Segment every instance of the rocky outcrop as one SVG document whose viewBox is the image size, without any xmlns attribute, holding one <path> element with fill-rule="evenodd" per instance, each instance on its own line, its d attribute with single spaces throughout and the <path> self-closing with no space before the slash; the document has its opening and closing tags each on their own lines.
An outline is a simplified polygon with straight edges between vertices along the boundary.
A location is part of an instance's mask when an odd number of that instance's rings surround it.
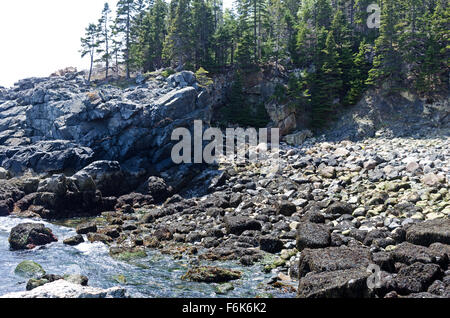
<svg viewBox="0 0 450 318">
<path fill-rule="evenodd" d="M 384 89 L 367 91 L 360 102 L 355 106 L 341 112 L 338 115 L 339 120 L 334 123 L 326 132 L 328 138 L 338 140 L 352 139 L 355 140 L 369 137 L 382 136 L 408 136 L 425 137 L 430 130 L 438 128 L 448 132 L 450 125 L 450 103 L 449 96 L 441 96 L 440 99 L 432 102 L 420 98 L 416 95 L 410 92 L 405 91 L 397 94 L 386 94 Z"/>
<path fill-rule="evenodd" d="M 78 171 L 96 159 L 118 161 L 134 173 L 138 173 L 140 169 L 148 169 L 152 166 L 158 169 L 168 168 L 170 162 L 164 162 L 168 154 L 160 149 L 169 147 L 172 130 L 177 127 L 189 127 L 195 119 L 203 119 L 208 117 L 209 108 L 205 104 L 205 95 L 201 105 L 197 103 L 199 93 L 209 95 L 196 85 L 195 76 L 189 72 L 182 72 L 167 79 L 153 80 L 135 87 L 123 90 L 109 86 L 102 86 L 96 90 L 86 85 L 81 73 L 69 73 L 63 76 L 55 76 L 48 78 L 33 78 L 20 81 L 11 89 L 2 91 L 3 98 L 0 102 L 0 164 L 12 173 L 18 175 L 29 169 L 38 172 L 49 172 Z M 139 161 L 143 165 L 135 165 Z"/>
</svg>

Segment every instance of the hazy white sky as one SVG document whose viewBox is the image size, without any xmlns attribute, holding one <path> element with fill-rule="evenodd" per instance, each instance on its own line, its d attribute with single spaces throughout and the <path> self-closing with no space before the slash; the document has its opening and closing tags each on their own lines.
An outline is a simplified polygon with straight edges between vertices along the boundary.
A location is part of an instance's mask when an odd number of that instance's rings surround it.
<svg viewBox="0 0 450 318">
<path fill-rule="evenodd" d="M 109 2 L 113 8 L 118 0 L 0 0 L 0 86 L 10 87 L 18 80 L 27 77 L 47 76 L 56 70 L 71 66 L 77 66 L 79 70 L 87 68 L 89 63 L 88 59 L 82 60 L 79 53 L 80 39 L 84 32 L 85 27 L 91 22 L 97 22 L 105 2 Z M 232 0 L 224 0 L 225 7 L 231 7 Z"/>
</svg>

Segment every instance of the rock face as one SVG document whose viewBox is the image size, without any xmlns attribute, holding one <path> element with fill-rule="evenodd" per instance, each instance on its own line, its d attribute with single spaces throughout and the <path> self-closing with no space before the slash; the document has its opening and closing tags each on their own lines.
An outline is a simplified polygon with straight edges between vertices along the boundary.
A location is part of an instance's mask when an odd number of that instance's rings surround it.
<svg viewBox="0 0 450 318">
<path fill-rule="evenodd" d="M 0 298 L 10 298 L 8 299 L 17 298 L 126 298 L 126 292 L 123 288 L 116 287 L 104 290 L 98 288 L 83 286 L 61 279 L 44 285 L 25 292 L 10 293 L 2 296 Z"/>
<path fill-rule="evenodd" d="M 81 73 L 72 73 L 69 75 L 27 79 L 18 82 L 14 88 L 3 90 L 0 102 L 0 165 L 15 175 L 19 175 L 27 169 L 31 169 L 36 172 L 49 172 L 78 171 L 96 159 L 118 161 L 134 173 L 142 169 L 148 169 L 152 166 L 161 169 L 170 165 L 166 160 L 170 154 L 160 149 L 167 149 L 171 143 L 171 133 L 175 127 L 189 127 L 195 119 L 209 119 L 208 103 L 197 104 L 197 96 L 203 91 L 195 84 L 195 77 L 183 73 L 177 74 L 173 78 L 187 78 L 182 81 L 171 80 L 167 81 L 152 81 L 124 90 L 109 86 L 93 89 L 87 85 Z M 135 164 L 141 162 L 141 166 Z"/>
<path fill-rule="evenodd" d="M 326 133 L 328 138 L 333 139 L 346 140 L 356 140 L 369 137 L 374 137 L 381 133 L 392 136 L 404 136 L 416 132 L 423 131 L 423 127 L 433 127 L 450 128 L 449 116 L 450 112 L 449 97 L 445 96 L 437 102 L 429 103 L 411 92 L 405 92 L 395 95 L 386 94 L 383 90 L 368 90 L 358 104 L 351 108 L 342 112 L 339 116 L 339 120 L 335 122 Z M 405 123 L 415 123 L 413 125 Z"/>
<path fill-rule="evenodd" d="M 37 246 L 45 245 L 57 241 L 57 239 L 54 235 L 50 229 L 45 227 L 44 224 L 28 223 L 24 223 L 18 225 L 12 229 L 10 235 L 9 240 L 10 246 L 12 250 L 16 250 L 31 249 Z"/>
</svg>

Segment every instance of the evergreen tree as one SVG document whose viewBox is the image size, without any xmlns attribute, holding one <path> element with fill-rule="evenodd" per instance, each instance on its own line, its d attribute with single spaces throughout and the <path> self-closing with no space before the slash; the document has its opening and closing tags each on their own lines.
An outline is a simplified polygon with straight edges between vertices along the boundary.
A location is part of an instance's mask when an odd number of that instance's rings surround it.
<svg viewBox="0 0 450 318">
<path fill-rule="evenodd" d="M 99 46 L 98 38 L 99 36 L 99 30 L 97 25 L 91 23 L 85 30 L 85 37 L 81 37 L 81 49 L 80 53 L 82 58 L 88 55 L 90 59 L 90 66 L 88 78 L 89 84 L 91 80 L 96 53 Z"/>
<path fill-rule="evenodd" d="M 99 43 L 98 53 L 101 54 L 99 61 L 104 62 L 105 64 L 105 79 L 108 80 L 109 71 L 110 67 L 111 54 L 110 49 L 110 41 L 111 41 L 110 37 L 111 33 L 110 18 L 111 11 L 108 3 L 104 3 L 104 8 L 102 12 L 101 17 L 98 24 L 99 34 L 98 45 Z"/>
<path fill-rule="evenodd" d="M 396 27 L 398 20 L 397 4 L 393 1 L 389 0 L 382 0 L 382 8 L 380 34 L 375 43 L 375 53 L 374 66 L 369 73 L 369 78 L 367 83 L 372 85 L 384 83 L 390 92 L 397 90 L 402 80 L 401 76 L 402 62 L 401 55 L 398 50 L 399 35 L 396 31 Z"/>
<path fill-rule="evenodd" d="M 215 24 L 213 12 L 213 8 L 208 5 L 204 0 L 192 0 L 192 31 L 193 39 L 195 43 L 194 48 L 194 61 L 196 70 L 202 66 L 207 67 L 212 66 L 212 43 L 214 32 L 214 24 Z"/>
<path fill-rule="evenodd" d="M 193 53 L 192 18 L 190 4 L 190 0 L 172 0 L 170 6 L 170 10 L 168 30 L 168 34 L 165 41 L 163 55 L 164 58 L 167 62 L 180 67 L 191 62 L 192 61 Z"/>
<path fill-rule="evenodd" d="M 350 79 L 350 88 L 345 98 L 344 105 L 353 105 L 357 103 L 366 89 L 366 82 L 371 65 L 367 58 L 368 52 L 368 46 L 364 40 L 360 45 L 358 53 L 355 53 L 353 60 L 353 65 L 349 75 Z"/>
<path fill-rule="evenodd" d="M 126 75 L 128 80 L 130 78 L 131 66 L 131 57 L 132 35 L 131 33 L 132 29 L 132 25 L 133 17 L 136 11 L 136 6 L 135 0 L 119 0 L 117 4 L 117 14 L 116 23 L 117 33 L 124 38 L 125 45 L 123 51 L 126 68 Z"/>
</svg>

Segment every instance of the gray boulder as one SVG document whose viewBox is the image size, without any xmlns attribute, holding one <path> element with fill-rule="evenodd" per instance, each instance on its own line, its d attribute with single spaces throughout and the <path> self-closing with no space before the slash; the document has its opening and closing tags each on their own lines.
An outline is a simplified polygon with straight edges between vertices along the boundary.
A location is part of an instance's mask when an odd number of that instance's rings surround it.
<svg viewBox="0 0 450 318">
<path fill-rule="evenodd" d="M 322 248 L 330 246 L 331 242 L 331 234 L 330 229 L 326 225 L 308 222 L 304 222 L 299 224 L 297 230 L 297 250 L 301 251 L 306 248 Z"/>
<path fill-rule="evenodd" d="M 427 221 L 412 225 L 407 231 L 406 236 L 406 240 L 411 243 L 424 246 L 428 246 L 432 244 L 437 242 L 445 244 L 450 244 L 450 219 L 446 218 L 447 219 L 439 219 Z"/>
<path fill-rule="evenodd" d="M 22 223 L 13 228 L 10 233 L 9 239 L 9 243 L 12 250 L 18 250 L 31 249 L 37 246 L 45 245 L 54 242 L 58 240 L 55 236 L 50 229 L 45 227 L 44 224 L 28 223 Z"/>
<path fill-rule="evenodd" d="M 231 234 L 240 235 L 244 232 L 248 230 L 251 230 L 260 231 L 262 227 L 260 222 L 250 218 L 241 216 L 237 216 L 233 217 L 225 217 L 224 220 L 227 233 Z"/>
<path fill-rule="evenodd" d="M 342 246 L 340 247 L 331 247 L 319 249 L 306 249 L 302 252 L 299 263 L 299 274 L 301 278 L 309 272 L 315 272 L 317 273 L 350 269 L 361 268 L 367 269 L 367 268 L 371 262 L 370 253 L 367 248 Z"/>
<path fill-rule="evenodd" d="M 300 280 L 298 290 L 298 298 L 367 298 L 372 295 L 367 286 L 367 278 L 369 277 L 369 273 L 363 269 L 348 269 L 346 270 L 340 270 L 331 272 L 311 273 L 308 274 Z"/>
</svg>

